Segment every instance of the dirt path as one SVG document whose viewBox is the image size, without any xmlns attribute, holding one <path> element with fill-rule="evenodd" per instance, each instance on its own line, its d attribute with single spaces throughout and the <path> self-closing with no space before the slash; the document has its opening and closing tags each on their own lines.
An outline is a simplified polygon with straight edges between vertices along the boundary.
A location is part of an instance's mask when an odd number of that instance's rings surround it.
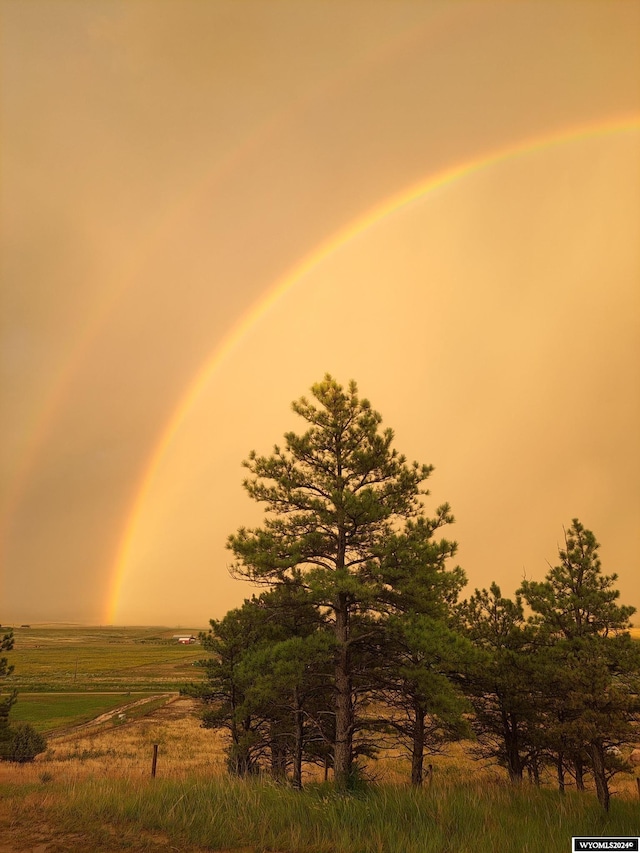
<svg viewBox="0 0 640 853">
<path fill-rule="evenodd" d="M 121 705 L 102 714 L 86 722 L 56 729 L 45 733 L 48 738 L 62 738 L 74 735 L 94 729 L 120 716 L 125 719 L 128 712 L 132 709 L 148 703 L 154 702 L 159 699 L 167 699 L 166 704 L 169 704 L 179 698 L 180 694 L 176 692 L 167 692 L 169 693 L 152 694 L 124 705 Z"/>
</svg>

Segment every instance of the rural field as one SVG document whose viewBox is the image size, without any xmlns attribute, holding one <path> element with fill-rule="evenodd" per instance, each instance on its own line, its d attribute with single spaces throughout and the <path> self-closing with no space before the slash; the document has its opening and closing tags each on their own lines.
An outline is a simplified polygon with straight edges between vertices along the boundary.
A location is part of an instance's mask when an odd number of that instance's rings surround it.
<svg viewBox="0 0 640 853">
<path fill-rule="evenodd" d="M 14 627 L 15 644 L 9 661 L 16 667 L 10 683 L 22 692 L 150 691 L 161 690 L 178 690 L 182 684 L 196 678 L 192 664 L 203 656 L 199 645 L 184 646 L 177 643 L 174 635 L 196 636 L 201 628 L 140 628 L 82 627 L 72 626 L 36 626 Z"/>
<path fill-rule="evenodd" d="M 409 789 L 407 762 L 399 755 L 378 762 L 368 770 L 373 781 L 350 795 L 341 795 L 308 773 L 303 793 L 265 780 L 237 781 L 226 776 L 223 735 L 200 728 L 197 701 L 179 694 L 181 684 L 199 679 L 201 671 L 192 665 L 203 656 L 199 645 L 179 646 L 172 635 L 197 633 L 197 629 L 101 629 L 60 626 L 16 628 L 16 645 L 9 657 L 16 668 L 10 682 L 22 691 L 11 716 L 48 733 L 48 749 L 31 764 L 0 763 L 0 853 L 35 853 L 145 851 L 241 851 L 245 853 L 427 853 L 491 849 L 508 853 L 568 851 L 572 835 L 636 835 L 640 833 L 640 804 L 634 776 L 616 776 L 615 795 L 609 815 L 605 815 L 592 792 L 559 795 L 550 784 L 538 789 L 528 784 L 513 789 L 498 768 L 482 766 L 468 758 L 468 744 L 456 744 L 444 755 L 432 757 L 434 768 L 431 782 L 418 792 Z M 156 778 L 150 777 L 155 744 L 158 748 Z"/>
</svg>

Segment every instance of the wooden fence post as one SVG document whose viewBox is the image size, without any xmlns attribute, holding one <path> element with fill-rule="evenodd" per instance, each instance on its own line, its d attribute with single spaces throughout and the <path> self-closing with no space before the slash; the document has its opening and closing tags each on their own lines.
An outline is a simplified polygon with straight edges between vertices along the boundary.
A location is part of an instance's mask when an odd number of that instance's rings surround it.
<svg viewBox="0 0 640 853">
<path fill-rule="evenodd" d="M 158 744 L 154 744 L 153 749 L 152 769 L 151 772 L 152 778 L 156 777 L 157 760 L 158 752 Z"/>
</svg>

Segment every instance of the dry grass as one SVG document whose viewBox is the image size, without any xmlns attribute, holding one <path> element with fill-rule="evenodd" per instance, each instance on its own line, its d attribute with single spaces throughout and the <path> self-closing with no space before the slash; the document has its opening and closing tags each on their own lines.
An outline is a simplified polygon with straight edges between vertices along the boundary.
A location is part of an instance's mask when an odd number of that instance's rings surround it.
<svg viewBox="0 0 640 853">
<path fill-rule="evenodd" d="M 37 757 L 32 764 L 19 765 L 0 762 L 0 783 L 35 784 L 44 779 L 82 779 L 99 776 L 108 776 L 114 778 L 140 778 L 150 775 L 154 743 L 159 745 L 157 771 L 158 777 L 182 779 L 195 775 L 218 775 L 224 771 L 223 735 L 201 728 L 197 716 L 198 706 L 194 699 L 177 697 L 145 718 L 102 729 L 97 727 L 49 738 L 47 752 Z"/>
<path fill-rule="evenodd" d="M 225 774 L 225 733 L 202 729 L 198 715 L 202 708 L 196 700 L 186 697 L 176 696 L 167 703 L 144 717 L 119 724 L 113 722 L 106 727 L 95 726 L 81 727 L 69 733 L 50 737 L 48 750 L 31 764 L 19 765 L 0 762 L 0 783 L 40 784 L 43 779 L 84 779 L 94 777 L 141 779 L 150 776 L 154 744 L 158 744 L 157 778 L 178 780 L 217 777 Z M 470 743 L 465 741 L 448 745 L 445 753 L 425 758 L 425 766 L 432 762 L 435 774 L 439 779 L 462 780 L 482 784 L 501 783 L 506 778 L 503 769 L 472 760 Z M 410 775 L 409 761 L 401 750 L 391 750 L 378 760 L 369 762 L 366 769 L 368 777 L 378 782 L 405 785 Z M 628 797 L 638 797 L 637 783 L 634 774 L 620 774 L 615 777 L 613 788 L 616 794 Z M 309 768 L 306 773 L 306 781 L 320 781 L 320 769 Z M 555 781 L 551 773 L 542 779 L 545 786 L 555 788 Z"/>
<path fill-rule="evenodd" d="M 201 708 L 193 698 L 177 697 L 144 717 L 119 724 L 98 725 L 50 738 L 48 751 L 31 764 L 19 765 L 0 762 L 0 782 L 7 796 L 0 806 L 0 853 L 59 853 L 63 851 L 98 850 L 102 853 L 157 853 L 173 849 L 188 853 L 200 853 L 205 849 L 195 840 L 187 843 L 180 834 L 186 828 L 166 829 L 156 819 L 118 819 L 118 809 L 125 809 L 128 798 L 157 809 L 161 815 L 163 806 L 154 802 L 168 796 L 177 809 L 184 797 L 203 796 L 208 804 L 210 796 L 239 795 L 231 780 L 216 789 L 210 783 L 225 778 L 224 735 L 201 728 L 197 714 Z M 443 826 L 453 819 L 446 809 L 471 808 L 463 797 L 489 798 L 476 817 L 482 832 L 489 833 L 489 823 L 503 820 L 496 811 L 503 795 L 505 815 L 517 791 L 507 784 L 502 770 L 482 766 L 470 758 L 468 743 L 451 744 L 446 753 L 426 760 L 434 765 L 433 790 L 445 799 L 434 801 Z M 372 778 L 391 785 L 390 791 L 407 792 L 408 762 L 398 751 L 370 765 Z M 638 795 L 634 776 L 620 776 L 615 781 L 616 800 L 634 800 L 627 804 L 634 809 Z M 282 809 L 295 807 L 286 790 L 270 791 L 255 792 L 255 798 L 266 796 L 272 810 L 281 802 Z M 150 779 L 154 743 L 159 745 L 156 782 Z M 87 820 L 73 819 L 74 809 L 81 814 L 86 799 Z M 234 849 L 257 851 L 265 849 L 259 845 L 248 848 L 239 843 Z M 294 850 L 311 849 L 282 845 L 267 849 Z M 316 850 L 336 850 L 342 847 L 318 846 Z M 313 809 L 306 800 L 301 800 L 300 808 Z M 300 819 L 303 828 L 309 819 L 305 812 Z M 380 800 L 396 795 L 381 791 Z M 335 817 L 336 832 L 343 818 Z M 366 826 L 369 814 L 359 816 Z M 578 797 L 576 803 L 595 801 Z M 429 800 L 430 784 L 424 792 Z M 75 805 L 66 801 L 71 794 Z M 254 797 L 249 786 L 247 798 Z M 186 827 L 192 818 L 185 815 Z M 107 801 L 115 796 L 115 806 Z M 324 808 L 324 800 L 317 801 Z"/>
<path fill-rule="evenodd" d="M 157 779 L 185 780 L 192 777 L 220 776 L 224 771 L 223 739 L 220 734 L 201 728 L 197 714 L 200 709 L 195 699 L 176 697 L 144 717 L 120 724 L 80 727 L 72 732 L 48 738 L 48 751 L 29 764 L 0 763 L 0 786 L 6 786 L 7 795 L 0 804 L 0 853 L 58 853 L 66 851 L 94 849 L 79 827 L 77 834 L 52 823 L 51 811 L 60 799 L 60 788 L 56 783 L 70 784 L 104 780 L 123 780 L 136 788 L 150 778 L 154 743 L 159 745 Z M 100 841 L 100 853 L 125 850 L 131 853 L 172 850 L 169 839 L 160 833 L 119 832 L 114 836 L 113 829 L 105 826 L 106 837 Z M 193 853 L 200 850 L 196 845 L 187 848 Z"/>
</svg>

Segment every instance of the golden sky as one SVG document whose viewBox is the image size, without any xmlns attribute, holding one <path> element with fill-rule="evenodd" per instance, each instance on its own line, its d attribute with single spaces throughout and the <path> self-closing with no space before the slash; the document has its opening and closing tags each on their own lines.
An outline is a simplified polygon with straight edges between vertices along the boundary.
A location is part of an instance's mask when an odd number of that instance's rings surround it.
<svg viewBox="0 0 640 853">
<path fill-rule="evenodd" d="M 468 591 L 496 580 L 510 596 L 524 578 L 542 579 L 573 516 L 596 533 L 606 573 L 618 572 L 623 603 L 640 606 L 640 92 L 640 3 L 635 0 L 528 2 L 389 0 L 1 0 L 1 194 L 0 401 L 1 413 L 0 620 L 205 626 L 252 592 L 228 576 L 225 540 L 238 526 L 259 523 L 262 511 L 243 494 L 241 462 L 252 448 L 266 454 L 296 422 L 289 405 L 328 371 L 345 384 L 353 377 L 396 435 L 396 447 L 411 459 L 435 465 L 428 508 L 451 502 Z"/>
</svg>

